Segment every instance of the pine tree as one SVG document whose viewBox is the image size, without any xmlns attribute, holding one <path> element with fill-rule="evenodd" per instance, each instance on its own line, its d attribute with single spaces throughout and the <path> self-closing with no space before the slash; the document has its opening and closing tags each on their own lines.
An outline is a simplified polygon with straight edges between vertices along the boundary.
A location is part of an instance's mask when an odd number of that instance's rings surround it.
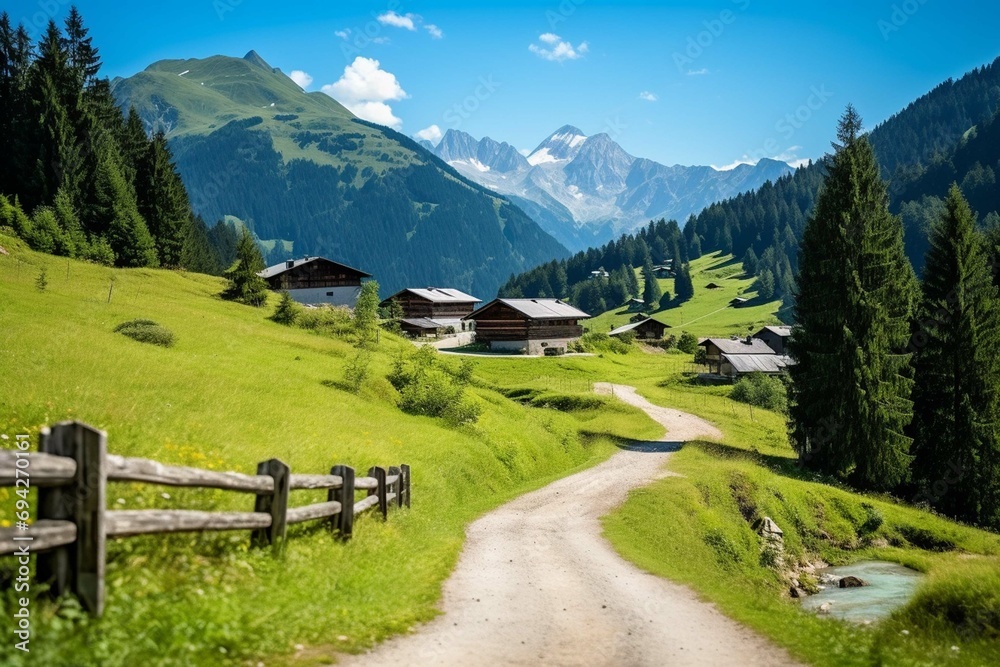
<svg viewBox="0 0 1000 667">
<path fill-rule="evenodd" d="M 190 207 L 185 189 L 171 159 L 171 154 L 163 133 L 158 133 L 148 145 L 138 165 L 136 185 L 139 212 L 145 220 L 154 239 L 161 264 L 165 266 L 178 266 L 181 262 L 181 253 L 190 220 Z"/>
<path fill-rule="evenodd" d="M 913 346 L 917 351 L 914 422 L 911 429 L 914 439 L 913 479 L 921 489 L 920 495 L 939 510 L 966 521 L 999 527 L 995 497 L 1000 485 L 1000 471 L 997 467 L 1000 444 L 1000 363 L 996 354 L 1000 347 L 1000 294 L 993 281 L 981 234 L 976 231 L 974 216 L 957 185 L 953 185 L 946 200 L 946 212 L 932 227 L 922 286 L 923 294 Z"/>
<path fill-rule="evenodd" d="M 67 61 L 78 84 L 81 89 L 90 85 L 96 77 L 101 67 L 98 51 L 92 44 L 92 39 L 88 34 L 88 29 L 84 27 L 82 17 L 75 6 L 71 6 L 70 11 L 65 22 L 66 38 L 64 43 L 67 55 Z"/>
<path fill-rule="evenodd" d="M 289 326 L 295 323 L 301 311 L 301 307 L 296 303 L 287 290 L 282 290 L 280 300 L 273 313 L 270 319 L 277 323 Z"/>
<path fill-rule="evenodd" d="M 662 291 L 652 267 L 651 263 L 646 263 L 642 269 L 644 282 L 643 293 L 643 301 L 648 308 L 657 308 L 662 296 Z"/>
<path fill-rule="evenodd" d="M 690 268 L 688 264 L 682 264 L 675 270 L 674 289 L 678 301 L 683 302 L 690 300 L 694 295 L 694 287 L 692 278 L 690 272 Z"/>
<path fill-rule="evenodd" d="M 791 424 L 793 442 L 803 462 L 810 467 L 844 476 L 863 488 L 884 490 L 896 488 L 908 474 L 910 440 L 904 432 L 912 417 L 910 355 L 906 353 L 911 315 L 917 292 L 915 277 L 904 250 L 901 220 L 889 213 L 887 191 L 868 139 L 860 135 L 861 119 L 850 105 L 839 123 L 838 139 L 823 189 L 802 239 L 795 329 L 789 349 L 799 363 L 790 369 L 792 381 Z"/>
<path fill-rule="evenodd" d="M 759 259 L 751 246 L 746 252 L 743 259 L 742 265 L 746 276 L 751 277 L 757 275 L 759 267 Z"/>
<path fill-rule="evenodd" d="M 30 164 L 29 155 L 30 141 L 35 131 L 35 123 L 30 112 L 29 73 L 33 48 L 29 35 L 23 25 L 13 29 L 7 11 L 0 14 L 0 156 L 0 192 L 12 194 L 26 191 L 25 166 Z"/>
<path fill-rule="evenodd" d="M 96 198 L 103 216 L 107 231 L 105 235 L 115 255 L 115 265 L 129 267 L 158 266 L 155 242 L 138 210 L 133 190 L 122 174 L 117 158 L 112 152 L 110 148 L 106 147 L 99 159 L 96 177 Z"/>
<path fill-rule="evenodd" d="M 266 267 L 259 247 L 248 229 L 243 227 L 236 248 L 236 259 L 224 275 L 229 282 L 223 293 L 223 297 L 256 307 L 260 307 L 266 304 L 268 290 L 266 281 L 259 275 Z"/>
<path fill-rule="evenodd" d="M 758 298 L 764 301 L 770 301 L 775 295 L 775 279 L 773 274 L 770 269 L 764 269 L 761 273 L 755 285 Z"/>
<path fill-rule="evenodd" d="M 638 279 L 636 275 L 634 266 L 631 264 L 625 264 L 625 275 L 626 287 L 629 294 L 630 298 L 638 298 L 640 290 Z"/>
</svg>

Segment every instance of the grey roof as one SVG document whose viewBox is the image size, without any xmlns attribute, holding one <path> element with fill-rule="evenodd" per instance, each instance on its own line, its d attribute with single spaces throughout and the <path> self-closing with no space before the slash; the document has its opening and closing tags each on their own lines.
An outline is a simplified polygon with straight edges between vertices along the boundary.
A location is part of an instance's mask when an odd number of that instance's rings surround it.
<svg viewBox="0 0 1000 667">
<path fill-rule="evenodd" d="M 651 321 L 656 322 L 669 329 L 669 325 L 660 323 L 652 318 L 647 318 L 638 322 L 630 323 L 617 328 L 608 333 L 609 336 L 615 336 L 635 329 L 641 325 Z"/>
<path fill-rule="evenodd" d="M 439 303 L 481 303 L 480 299 L 453 288 L 444 288 L 428 287 L 426 288 L 408 288 L 403 290 L 387 300 L 391 299 L 405 292 L 409 292 L 429 301 Z"/>
<path fill-rule="evenodd" d="M 288 261 L 284 262 L 268 267 L 257 275 L 266 279 L 274 277 L 294 268 L 313 262 L 317 260 L 322 260 L 360 274 L 363 277 L 371 277 L 371 274 L 338 262 L 321 257 L 315 256 L 291 260 L 292 266 L 288 265 Z"/>
<path fill-rule="evenodd" d="M 764 326 L 755 336 L 766 330 L 771 332 L 779 336 L 784 337 L 790 337 L 792 332 L 792 326 Z"/>
<path fill-rule="evenodd" d="M 543 320 L 548 319 L 587 319 L 590 315 L 558 299 L 540 299 L 498 299 L 467 317 L 474 318 L 495 303 L 502 303 L 520 312 L 531 319 Z"/>
<path fill-rule="evenodd" d="M 462 324 L 462 320 L 458 319 L 437 320 L 428 318 L 403 318 L 401 321 L 421 329 L 434 329 L 452 327 L 461 328 Z"/>
<path fill-rule="evenodd" d="M 763 341 L 752 337 L 748 343 L 746 339 L 735 339 L 709 338 L 698 344 L 703 345 L 711 343 L 718 347 L 722 354 L 741 355 L 759 354 L 760 355 L 774 355 L 774 351 Z"/>
<path fill-rule="evenodd" d="M 788 356 L 769 354 L 723 354 L 722 357 L 730 364 L 736 373 L 749 373 L 753 372 L 770 373 L 781 373 L 786 367 L 794 364 L 793 360 Z"/>
</svg>

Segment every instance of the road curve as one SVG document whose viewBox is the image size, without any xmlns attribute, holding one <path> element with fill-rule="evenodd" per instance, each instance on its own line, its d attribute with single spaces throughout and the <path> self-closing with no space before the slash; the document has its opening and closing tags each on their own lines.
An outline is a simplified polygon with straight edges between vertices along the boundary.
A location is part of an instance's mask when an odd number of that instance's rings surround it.
<svg viewBox="0 0 1000 667">
<path fill-rule="evenodd" d="M 656 443 L 641 443 L 617 453 L 603 463 L 525 495 L 489 513 L 471 524 L 457 568 L 445 584 L 441 615 L 412 634 L 387 641 L 366 654 L 340 657 L 340 665 L 450 665 L 475 666 L 514 665 L 700 665 L 780 666 L 797 664 L 781 649 L 728 618 L 686 588 L 644 572 L 621 558 L 603 538 L 599 518 L 621 504 L 629 491 L 664 475 L 663 464 L 682 442 L 696 438 L 722 438 L 718 428 L 695 416 L 650 404 L 631 387 L 601 383 L 595 388 L 643 409 L 668 430 L 666 436 Z"/>
</svg>

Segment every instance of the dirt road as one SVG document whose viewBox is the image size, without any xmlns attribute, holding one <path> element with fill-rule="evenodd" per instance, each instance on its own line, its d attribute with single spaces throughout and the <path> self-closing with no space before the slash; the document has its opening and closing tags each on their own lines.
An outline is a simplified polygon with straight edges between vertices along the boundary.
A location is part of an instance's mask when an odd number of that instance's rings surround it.
<svg viewBox="0 0 1000 667">
<path fill-rule="evenodd" d="M 698 417 L 650 404 L 630 387 L 602 384 L 596 387 L 646 411 L 668 429 L 661 442 L 641 443 L 613 455 L 608 461 L 521 497 L 480 518 L 469 527 L 467 541 L 455 571 L 445 585 L 442 615 L 410 635 L 391 640 L 360 656 L 343 656 L 342 665 L 625 665 L 781 666 L 797 664 L 783 651 L 723 615 L 686 588 L 645 573 L 621 558 L 602 537 L 599 518 L 620 504 L 629 491 L 663 475 L 663 463 L 684 441 L 696 438 L 722 438 L 718 429 Z"/>
</svg>

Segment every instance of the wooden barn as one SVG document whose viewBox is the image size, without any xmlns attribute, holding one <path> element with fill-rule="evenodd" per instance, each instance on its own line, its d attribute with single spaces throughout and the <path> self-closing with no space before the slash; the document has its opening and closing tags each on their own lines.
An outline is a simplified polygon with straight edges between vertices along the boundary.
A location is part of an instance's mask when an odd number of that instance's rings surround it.
<svg viewBox="0 0 1000 667">
<path fill-rule="evenodd" d="M 791 337 L 791 326 L 766 326 L 752 336 L 755 338 L 764 342 L 778 355 L 782 355 L 786 354 L 786 346 L 788 341 Z"/>
<path fill-rule="evenodd" d="M 583 335 L 583 328 L 579 322 L 591 316 L 559 299 L 496 299 L 465 318 L 475 323 L 477 341 L 489 344 L 492 351 L 518 351 L 533 355 L 565 353 L 569 343 Z"/>
<path fill-rule="evenodd" d="M 384 300 L 380 305 L 387 308 L 394 302 L 402 308 L 403 316 L 400 325 L 404 333 L 414 337 L 427 336 L 442 336 L 465 331 L 473 326 L 472 322 L 462 319 L 472 313 L 480 300 L 456 289 L 429 287 L 425 288 L 407 288 Z"/>
<path fill-rule="evenodd" d="M 706 348 L 706 361 L 710 373 L 722 374 L 723 355 L 730 357 L 741 355 L 762 355 L 766 356 L 775 355 L 772 349 L 763 341 L 751 337 L 738 339 L 710 338 L 699 343 L 699 346 Z"/>
<path fill-rule="evenodd" d="M 322 257 L 305 257 L 300 259 L 291 260 L 269 267 L 260 273 L 267 283 L 270 289 L 288 291 L 292 298 L 299 303 L 310 305 L 327 304 L 354 307 L 360 294 L 363 279 L 370 278 L 371 274 Z"/>
<path fill-rule="evenodd" d="M 616 337 L 631 331 L 637 340 L 661 340 L 664 336 L 666 330 L 670 326 L 651 318 L 647 318 L 636 322 L 630 323 L 614 329 L 608 335 Z"/>
</svg>

